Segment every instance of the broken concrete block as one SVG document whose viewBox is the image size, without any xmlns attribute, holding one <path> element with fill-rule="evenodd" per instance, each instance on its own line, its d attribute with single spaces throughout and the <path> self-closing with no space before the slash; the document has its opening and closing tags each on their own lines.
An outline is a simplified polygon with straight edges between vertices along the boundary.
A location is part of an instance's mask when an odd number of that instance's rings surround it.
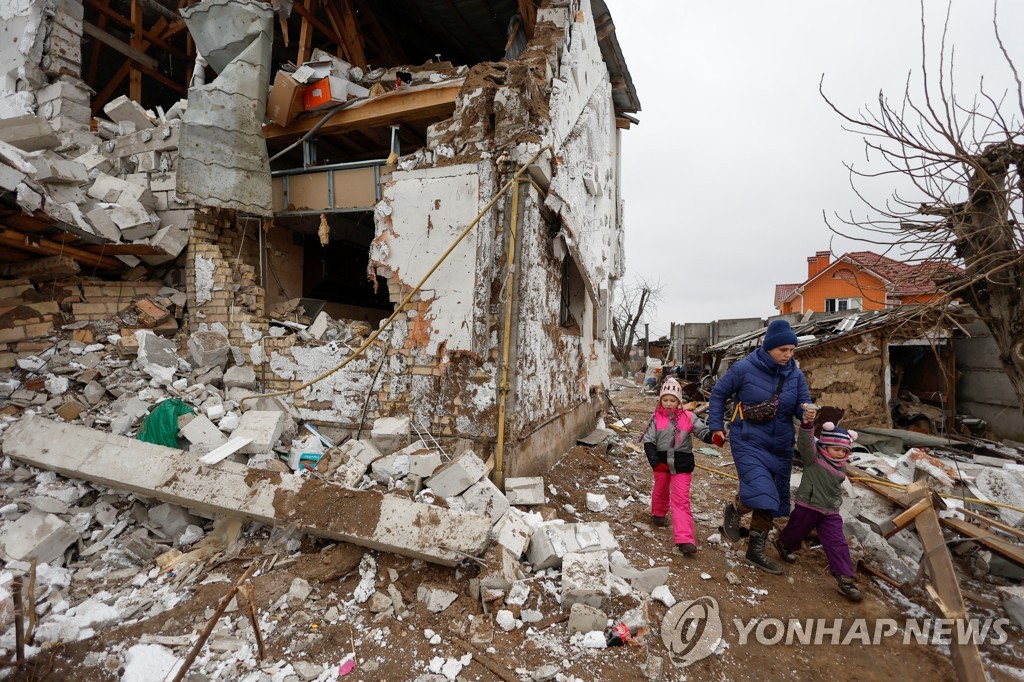
<svg viewBox="0 0 1024 682">
<path fill-rule="evenodd" d="M 109 241 L 113 242 L 117 242 L 121 240 L 121 230 L 113 220 L 111 216 L 111 209 L 97 208 L 86 213 L 86 217 L 93 227 L 95 232 Z"/>
<path fill-rule="evenodd" d="M 594 631 L 604 631 L 607 625 L 608 617 L 606 613 L 599 609 L 582 602 L 578 602 L 571 605 L 569 619 L 567 627 L 570 635 L 578 632 L 583 633 Z"/>
<path fill-rule="evenodd" d="M 406 477 L 409 473 L 409 456 L 401 453 L 395 453 L 376 460 L 372 463 L 370 477 L 374 480 L 385 485 L 389 485 L 396 480 Z"/>
<path fill-rule="evenodd" d="M 227 364 L 230 343 L 228 337 L 221 332 L 211 331 L 199 331 L 191 334 L 187 344 L 194 367 L 210 367 L 217 366 L 223 369 Z M 253 371 L 253 381 L 255 381 L 255 375 Z"/>
<path fill-rule="evenodd" d="M 506 513 L 510 507 L 508 500 L 494 484 L 488 478 L 484 478 L 468 488 L 461 496 L 465 504 L 466 511 L 491 519 L 492 523 L 497 523 Z"/>
<path fill-rule="evenodd" d="M 368 467 L 356 458 L 343 455 L 339 453 L 334 457 L 332 457 L 329 473 L 329 478 L 340 485 L 349 488 L 356 488 L 366 473 Z M 335 459 L 339 460 L 335 465 Z"/>
<path fill-rule="evenodd" d="M 88 182 L 87 170 L 82 164 L 64 159 L 53 153 L 43 152 L 36 156 L 29 157 L 29 161 L 36 169 L 35 181 L 46 183 L 59 183 L 82 184 Z"/>
<path fill-rule="evenodd" d="M 410 420 L 406 417 L 397 418 L 393 417 L 383 417 L 374 421 L 371 433 L 371 438 L 383 453 L 393 453 L 408 442 L 410 430 Z"/>
<path fill-rule="evenodd" d="M 0 538 L 0 549 L 9 561 L 30 561 L 34 559 L 40 563 L 49 563 L 61 556 L 68 547 L 76 542 L 79 536 L 69 524 L 54 515 L 33 509 L 12 522 L 4 524 Z"/>
<path fill-rule="evenodd" d="M 977 488 L 985 498 L 1005 505 L 1009 505 L 1020 508 L 1024 508 L 1024 471 L 983 467 L 976 479 Z M 1012 526 L 1021 526 L 1024 522 L 1024 513 L 1001 507 L 997 509 L 1003 522 Z"/>
<path fill-rule="evenodd" d="M 214 423 L 210 419 L 203 415 L 195 415 L 193 419 L 181 429 L 181 433 L 191 444 L 214 448 L 225 443 L 227 439 Z"/>
<path fill-rule="evenodd" d="M 104 113 L 114 122 L 120 125 L 125 121 L 134 124 L 135 130 L 142 130 L 155 127 L 154 123 L 138 103 L 129 99 L 125 94 L 105 104 L 103 108 Z"/>
<path fill-rule="evenodd" d="M 104 173 L 99 173 L 95 180 L 86 193 L 90 197 L 102 202 L 122 204 L 140 203 L 148 210 L 154 206 L 154 197 L 148 188 L 121 179 Z"/>
<path fill-rule="evenodd" d="M 94 147 L 73 159 L 78 163 L 82 164 L 85 167 L 88 177 L 95 179 L 101 173 L 107 173 L 113 169 L 113 163 L 108 157 L 102 154 Z"/>
<path fill-rule="evenodd" d="M 496 543 L 505 548 L 517 558 L 523 555 L 531 541 L 534 531 L 524 518 L 522 512 L 514 508 L 509 508 L 505 515 L 494 525 L 493 531 Z"/>
<path fill-rule="evenodd" d="M 119 229 L 124 240 L 130 241 L 150 237 L 157 232 L 158 226 L 154 224 L 147 210 L 142 204 L 135 202 L 126 204 L 122 203 L 110 210 L 110 218 Z"/>
<path fill-rule="evenodd" d="M 174 259 L 183 251 L 189 240 L 189 232 L 175 225 L 163 225 L 150 239 L 150 244 L 163 252 L 163 255 L 142 255 L 143 261 L 151 265 L 158 265 Z"/>
<path fill-rule="evenodd" d="M 415 475 L 426 478 L 432 475 L 442 464 L 440 453 L 437 451 L 428 451 L 426 452 L 412 453 L 408 454 L 409 464 L 409 473 Z"/>
<path fill-rule="evenodd" d="M 467 450 L 457 456 L 450 462 L 439 469 L 427 480 L 427 484 L 435 494 L 444 499 L 458 495 L 463 492 L 486 475 L 487 469 L 486 465 L 474 452 Z M 378 442 L 375 437 L 374 442 Z"/>
<path fill-rule="evenodd" d="M 505 482 L 505 494 L 511 505 L 541 505 L 545 503 L 544 482 L 542 477 L 522 477 L 518 478 L 508 478 Z"/>
<path fill-rule="evenodd" d="M 175 538 L 185 531 L 188 526 L 201 524 L 201 520 L 188 512 L 185 508 L 175 505 L 164 503 L 148 509 L 148 518 L 150 523 L 162 532 L 167 538 Z"/>
<path fill-rule="evenodd" d="M 369 467 L 372 463 L 383 456 L 372 441 L 359 439 L 347 441 L 338 447 L 339 454 L 357 461 L 363 466 L 364 470 Z"/>
<path fill-rule="evenodd" d="M 283 433 L 288 415 L 281 412 L 249 410 L 243 414 L 236 429 L 231 433 L 234 438 L 248 438 L 252 441 L 238 451 L 244 454 L 258 454 L 270 452 L 277 443 Z"/>
<path fill-rule="evenodd" d="M 446 609 L 458 598 L 458 594 L 435 585 L 421 584 L 417 590 L 417 599 L 424 604 L 428 611 L 432 613 L 440 613 Z"/>
<path fill-rule="evenodd" d="M 236 388 L 249 389 L 254 389 L 256 384 L 256 377 L 254 369 L 250 366 L 240 366 L 236 365 L 229 368 L 224 372 L 223 384 L 226 389 Z"/>
<path fill-rule="evenodd" d="M 0 120 L 0 140 L 14 146 L 23 151 L 35 151 L 43 149 L 53 149 L 60 145 L 60 141 L 48 123 L 43 117 L 35 115 L 24 115 Z"/>
<path fill-rule="evenodd" d="M 610 594 L 610 581 L 608 555 L 603 552 L 589 552 L 583 553 L 569 552 L 562 558 L 562 609 L 571 608 L 575 604 L 584 604 L 597 609 L 602 608 L 604 601 Z"/>
<path fill-rule="evenodd" d="M 606 554 L 619 548 L 618 543 L 611 531 L 608 522 L 580 523 L 572 524 L 546 523 L 540 526 L 533 532 L 527 552 L 527 559 L 536 570 L 557 566 L 567 553 L 581 553 L 598 552 Z"/>
<path fill-rule="evenodd" d="M 525 574 L 520 559 L 520 554 L 516 554 L 500 545 L 494 543 L 482 557 L 483 563 L 478 577 L 479 587 L 490 590 L 499 590 L 503 594 L 507 593 L 513 584 L 525 578 Z"/>
<path fill-rule="evenodd" d="M 22 181 L 26 179 L 27 175 L 5 164 L 0 163 L 0 189 L 7 191 L 14 191 Z"/>
</svg>

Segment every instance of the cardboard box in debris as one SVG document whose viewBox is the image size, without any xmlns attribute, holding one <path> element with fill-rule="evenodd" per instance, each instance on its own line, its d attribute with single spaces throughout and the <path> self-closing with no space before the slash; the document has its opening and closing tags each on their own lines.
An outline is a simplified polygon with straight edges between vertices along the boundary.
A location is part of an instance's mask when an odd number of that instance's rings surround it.
<svg viewBox="0 0 1024 682">
<path fill-rule="evenodd" d="M 277 72 L 271 89 L 267 107 L 267 117 L 281 126 L 288 126 L 301 112 L 319 110 L 354 99 L 369 96 L 369 90 L 353 82 L 363 76 L 361 70 L 317 48 L 312 59 L 291 72 L 282 69 Z"/>
</svg>

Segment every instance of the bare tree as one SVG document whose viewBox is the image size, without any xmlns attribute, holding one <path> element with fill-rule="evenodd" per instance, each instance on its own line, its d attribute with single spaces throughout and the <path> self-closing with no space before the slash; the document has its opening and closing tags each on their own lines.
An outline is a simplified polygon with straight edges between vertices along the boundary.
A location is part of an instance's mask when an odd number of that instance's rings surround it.
<svg viewBox="0 0 1024 682">
<path fill-rule="evenodd" d="M 638 338 L 638 329 L 647 314 L 652 313 L 661 297 L 663 289 L 661 285 L 653 285 L 641 278 L 637 278 L 630 284 L 625 286 L 618 294 L 612 313 L 612 328 L 611 349 L 613 357 L 620 363 L 622 375 L 626 376 L 629 372 L 629 360 L 634 343 Z"/>
<path fill-rule="evenodd" d="M 946 43 L 951 16 L 947 10 L 936 72 L 930 74 L 923 1 L 921 9 L 921 70 L 916 80 L 909 75 L 901 99 L 894 105 L 880 91 L 877 105 L 852 115 L 843 112 L 824 94 L 824 80 L 819 88 L 826 102 L 846 123 L 846 129 L 864 136 L 867 156 L 877 168 L 867 173 L 847 164 L 855 190 L 873 214 L 869 219 L 840 218 L 842 225 L 829 225 L 834 232 L 855 240 L 883 245 L 906 261 L 924 266 L 917 273 L 925 273 L 945 294 L 931 305 L 941 308 L 958 298 L 969 304 L 978 318 L 988 327 L 999 350 L 1000 361 L 1024 410 L 1024 254 L 1020 219 L 1024 194 L 1024 91 L 1017 68 L 1000 35 L 997 9 L 993 8 L 993 33 L 1015 87 L 999 94 L 988 92 L 983 78 L 968 102 L 957 97 L 954 79 L 954 48 Z M 912 190 L 896 190 L 884 206 L 874 206 L 856 187 L 867 178 L 891 178 Z M 861 234 L 848 234 L 844 226 L 861 227 Z"/>
</svg>

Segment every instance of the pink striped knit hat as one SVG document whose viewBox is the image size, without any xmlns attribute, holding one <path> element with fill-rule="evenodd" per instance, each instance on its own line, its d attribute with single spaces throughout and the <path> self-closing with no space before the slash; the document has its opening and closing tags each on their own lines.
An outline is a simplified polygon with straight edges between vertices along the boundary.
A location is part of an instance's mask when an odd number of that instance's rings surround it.
<svg viewBox="0 0 1024 682">
<path fill-rule="evenodd" d="M 857 439 L 858 435 L 856 431 L 844 429 L 836 426 L 834 422 L 829 421 L 823 424 L 821 434 L 817 440 L 818 444 L 822 449 L 828 446 L 836 446 L 851 450 L 853 442 Z"/>
</svg>

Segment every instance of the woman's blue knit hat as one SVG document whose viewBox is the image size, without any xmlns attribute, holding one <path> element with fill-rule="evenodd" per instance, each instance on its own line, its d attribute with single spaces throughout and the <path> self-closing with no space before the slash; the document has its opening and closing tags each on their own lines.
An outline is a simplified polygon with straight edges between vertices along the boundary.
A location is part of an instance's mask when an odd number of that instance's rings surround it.
<svg viewBox="0 0 1024 682">
<path fill-rule="evenodd" d="M 797 336 L 791 327 L 789 322 L 783 319 L 778 319 L 773 321 L 768 325 L 766 334 L 764 338 L 763 345 L 764 349 L 768 351 L 778 347 L 791 344 L 795 346 L 799 343 Z"/>
</svg>

